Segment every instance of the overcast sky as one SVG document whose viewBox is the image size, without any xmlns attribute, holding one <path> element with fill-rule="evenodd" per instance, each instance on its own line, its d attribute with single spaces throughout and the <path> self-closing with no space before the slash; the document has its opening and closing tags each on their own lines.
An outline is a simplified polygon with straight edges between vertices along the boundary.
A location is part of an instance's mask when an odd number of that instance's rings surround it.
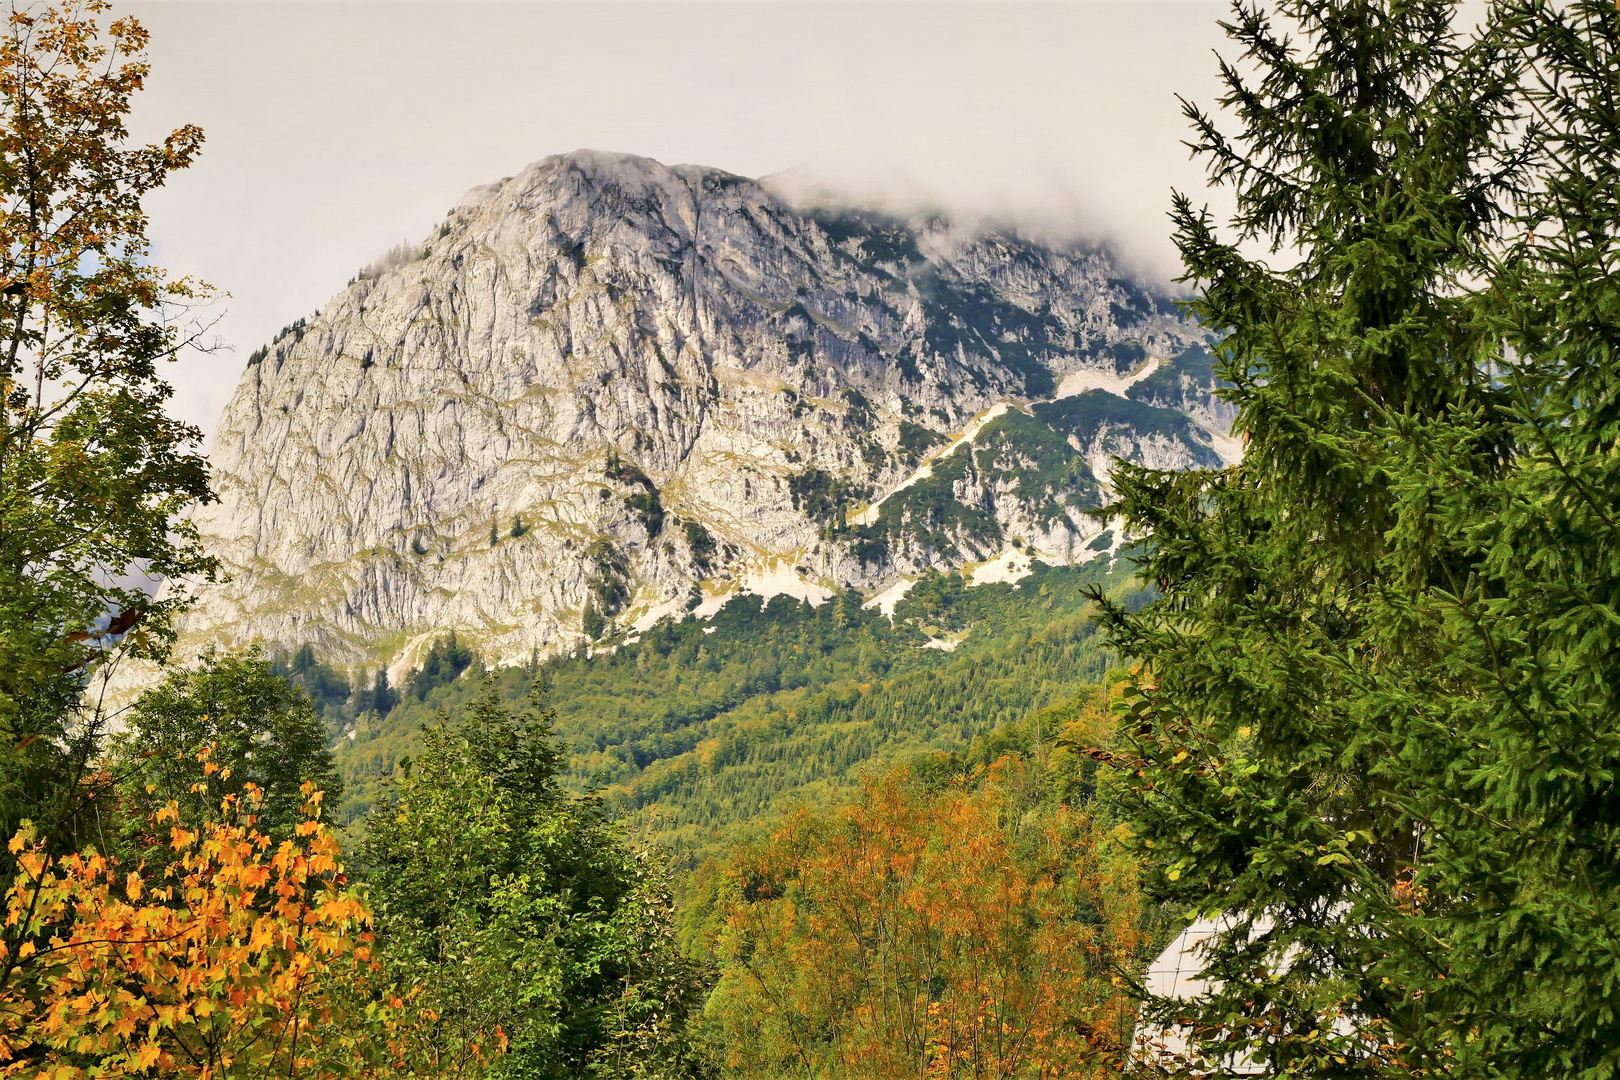
<svg viewBox="0 0 1620 1080">
<path fill-rule="evenodd" d="M 146 137 L 188 121 L 208 134 L 202 159 L 150 201 L 157 261 L 172 272 L 199 276 L 231 295 L 219 306 L 218 336 L 233 350 L 179 364 L 175 412 L 210 430 L 251 352 L 282 325 L 319 308 L 357 269 L 399 241 L 421 239 L 468 188 L 512 174 L 531 160 L 581 147 L 630 152 L 757 176 L 795 168 L 862 199 L 898 204 L 928 201 L 962 213 L 1006 216 L 1112 238 L 1146 274 L 1167 279 L 1175 267 L 1164 221 L 1171 188 L 1201 189 L 1202 171 L 1187 156 L 1175 93 L 1210 102 L 1222 4 L 1213 0 L 1050 0 L 1046 2 L 689 2 L 359 3 L 194 0 L 132 5 L 152 33 L 153 78 L 137 109 L 138 131 Z"/>
</svg>

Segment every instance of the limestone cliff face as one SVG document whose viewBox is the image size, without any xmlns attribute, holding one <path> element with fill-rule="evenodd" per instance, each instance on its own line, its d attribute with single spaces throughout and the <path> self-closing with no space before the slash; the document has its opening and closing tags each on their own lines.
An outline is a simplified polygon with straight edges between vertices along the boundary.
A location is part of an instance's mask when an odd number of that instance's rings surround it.
<svg viewBox="0 0 1620 1080">
<path fill-rule="evenodd" d="M 1206 338 L 1166 301 L 1123 277 L 1102 251 L 1043 246 L 1010 234 L 962 232 L 941 217 L 900 221 L 861 211 L 789 206 L 759 183 L 711 169 L 584 151 L 538 162 L 516 176 L 471 192 L 422 245 L 392 254 L 253 358 L 215 433 L 213 459 L 219 501 L 194 516 L 230 580 L 204 589 L 183 630 L 183 645 L 310 642 L 335 662 L 406 664 L 426 640 L 453 627 L 497 662 L 602 639 L 755 581 L 878 589 L 908 573 L 988 559 L 1014 540 L 1049 559 L 1070 559 L 1099 528 L 1079 513 L 1102 496 L 1110 454 L 1176 465 L 1212 464 L 1224 419 L 1197 373 L 1173 376 Z M 1109 391 L 1157 380 L 1145 401 Z"/>
</svg>

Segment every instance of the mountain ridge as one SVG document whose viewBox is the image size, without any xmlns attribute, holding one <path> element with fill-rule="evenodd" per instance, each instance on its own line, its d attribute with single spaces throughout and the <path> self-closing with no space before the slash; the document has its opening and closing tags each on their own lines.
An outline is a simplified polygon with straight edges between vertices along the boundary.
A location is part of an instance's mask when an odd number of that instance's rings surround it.
<svg viewBox="0 0 1620 1080">
<path fill-rule="evenodd" d="M 252 359 L 217 429 L 213 457 L 220 499 L 192 517 L 230 578 L 204 587 L 182 626 L 181 653 L 260 640 L 285 648 L 309 644 L 340 665 L 409 668 L 436 637 L 454 629 L 497 665 L 624 639 L 664 616 L 713 607 L 740 591 L 812 596 L 852 587 L 872 595 L 932 568 L 972 566 L 1021 550 L 1055 565 L 1077 560 L 1102 526 L 1084 516 L 1103 496 L 1111 454 L 1173 468 L 1219 465 L 1227 417 L 1214 397 L 1205 332 L 1176 313 L 1172 300 L 1122 276 L 1099 249 L 1042 245 L 1008 233 L 963 231 L 936 213 L 904 220 L 857 208 L 791 206 L 757 182 L 716 170 L 582 150 L 546 159 L 463 197 L 433 235 L 370 266 L 313 318 L 292 325 Z"/>
</svg>

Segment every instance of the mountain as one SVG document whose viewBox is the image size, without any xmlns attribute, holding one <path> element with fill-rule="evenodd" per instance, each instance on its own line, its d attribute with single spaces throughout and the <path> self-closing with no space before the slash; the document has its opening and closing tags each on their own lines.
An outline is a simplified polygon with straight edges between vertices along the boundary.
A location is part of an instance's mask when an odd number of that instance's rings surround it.
<svg viewBox="0 0 1620 1080">
<path fill-rule="evenodd" d="M 967 567 L 986 581 L 1089 560 L 1101 525 L 1082 514 L 1102 501 L 1112 454 L 1162 467 L 1214 466 L 1233 454 L 1203 332 L 1164 295 L 1124 274 L 1105 250 L 959 226 L 939 214 L 898 218 L 859 208 L 791 204 L 765 184 L 712 169 L 585 151 L 549 158 L 467 195 L 422 244 L 397 250 L 364 271 L 315 316 L 292 324 L 252 358 L 213 438 L 216 501 L 193 516 L 228 579 L 205 587 L 182 629 L 182 654 L 262 640 L 286 649 L 307 644 L 340 668 L 389 665 L 396 685 L 449 630 L 495 665 L 633 640 L 664 616 L 713 615 L 739 593 L 820 601 L 855 589 L 891 613 L 911 581 L 928 570 Z"/>
</svg>

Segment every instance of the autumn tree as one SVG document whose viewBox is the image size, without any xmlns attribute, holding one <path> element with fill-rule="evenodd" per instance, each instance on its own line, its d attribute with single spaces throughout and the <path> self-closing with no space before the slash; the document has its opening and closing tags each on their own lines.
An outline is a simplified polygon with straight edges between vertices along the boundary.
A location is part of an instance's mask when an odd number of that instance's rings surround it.
<svg viewBox="0 0 1620 1080">
<path fill-rule="evenodd" d="M 424 1043 L 415 1030 L 433 1019 L 415 1001 L 388 986 L 371 956 L 370 911 L 344 877 L 338 843 L 318 818 L 321 794 L 306 784 L 304 815 L 293 836 L 276 843 L 250 824 L 260 793 L 249 784 L 241 797 L 228 796 L 212 822 L 192 823 L 172 804 L 157 814 L 174 856 L 155 871 L 144 864 L 126 865 L 90 850 L 54 858 L 40 838 L 26 827 L 10 841 L 20 872 L 6 895 L 5 918 L 24 927 L 20 949 L 0 955 L 13 963 L 13 975 L 0 989 L 0 1074 L 67 1080 L 128 1076 L 239 1078 L 286 1076 L 325 1080 L 358 1076 L 432 1075 L 432 1062 L 416 1054 Z M 491 1034 L 487 1050 L 498 1051 L 498 1036 Z"/>
<path fill-rule="evenodd" d="M 193 282 L 171 279 L 151 263 L 142 198 L 196 158 L 203 134 L 189 125 L 148 146 L 130 142 L 125 119 L 148 74 L 145 30 L 131 18 L 111 19 L 105 0 L 65 0 L 53 6 L 10 6 L 0 41 L 0 653 L 0 833 L 9 836 L 28 818 L 49 850 L 72 850 L 84 839 L 91 764 L 103 733 L 100 712 L 86 701 L 87 672 L 121 655 L 160 656 L 182 593 L 154 601 L 130 575 L 179 578 L 208 572 L 211 565 L 180 510 L 210 496 L 198 431 L 164 413 L 171 391 L 160 368 L 189 342 L 184 309 L 205 292 Z"/>
<path fill-rule="evenodd" d="M 140 696 L 124 717 L 124 728 L 110 740 L 110 766 L 118 779 L 121 811 L 129 825 L 140 831 L 150 813 L 172 802 L 181 805 L 190 821 L 207 820 L 227 795 L 238 794 L 250 786 L 262 793 L 256 814 L 258 830 L 278 841 L 290 835 L 303 816 L 303 785 L 310 783 L 335 805 L 342 789 L 328 744 L 328 733 L 306 691 L 276 674 L 257 648 L 238 654 L 205 653 L 195 667 L 172 671 Z M 212 770 L 206 770 L 198 754 L 206 747 Z"/>
<path fill-rule="evenodd" d="M 855 800 L 823 815 L 802 810 L 761 843 L 739 849 L 728 866 L 729 893 L 717 942 L 723 974 L 707 1009 L 724 1062 L 733 1075 L 873 1078 L 1102 1076 L 1121 1064 L 1134 1022 L 1134 1007 L 1116 982 L 1116 973 L 1141 964 L 1146 943 L 1132 860 L 1109 837 L 1109 816 L 1084 803 L 1036 808 L 1027 797 L 1031 766 L 1012 756 L 938 789 L 912 771 L 896 771 L 868 783 Z"/>
</svg>

